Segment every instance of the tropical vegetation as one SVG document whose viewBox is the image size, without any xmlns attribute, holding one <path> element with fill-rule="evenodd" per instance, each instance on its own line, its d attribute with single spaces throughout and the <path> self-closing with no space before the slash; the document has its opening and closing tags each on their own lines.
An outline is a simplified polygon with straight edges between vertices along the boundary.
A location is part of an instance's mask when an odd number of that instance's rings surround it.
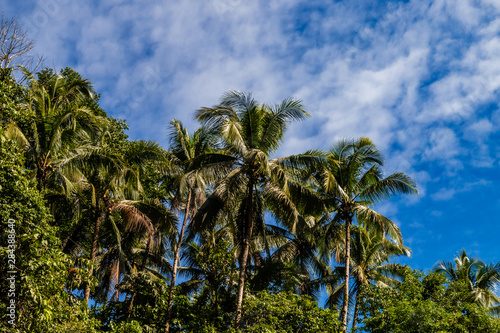
<svg viewBox="0 0 500 333">
<path fill-rule="evenodd" d="M 191 132 L 177 119 L 164 126 L 170 142 L 166 148 L 153 141 L 128 139 L 126 120 L 112 118 L 100 105 L 100 97 L 89 80 L 69 67 L 58 72 L 48 67 L 34 74 L 24 69 L 21 80 L 13 76 L 13 67 L 0 68 L 0 218 L 1 228 L 0 261 L 1 278 L 0 328 L 2 332 L 465 332 L 500 332 L 500 262 L 488 264 L 461 252 L 452 262 L 440 261 L 428 275 L 399 264 L 393 259 L 412 255 L 397 224 L 378 211 L 378 204 L 397 196 L 400 201 L 417 192 L 417 184 L 402 171 L 384 176 L 382 154 L 373 141 L 367 138 L 342 139 L 325 152 L 315 147 L 296 155 L 278 156 L 289 126 L 311 116 L 299 99 L 288 98 L 274 105 L 259 102 L 249 93 L 228 90 L 215 106 L 198 108 L 193 114 L 200 127 Z"/>
</svg>

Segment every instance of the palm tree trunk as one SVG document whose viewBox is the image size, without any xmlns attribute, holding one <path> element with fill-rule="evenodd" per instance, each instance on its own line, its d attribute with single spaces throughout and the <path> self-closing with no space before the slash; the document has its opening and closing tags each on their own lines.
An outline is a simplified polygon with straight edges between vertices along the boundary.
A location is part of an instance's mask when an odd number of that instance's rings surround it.
<svg viewBox="0 0 500 333">
<path fill-rule="evenodd" d="M 358 294 L 356 294 L 355 302 L 354 313 L 353 319 L 352 330 L 355 331 L 357 324 L 358 315 L 359 309 L 359 303 Z"/>
<path fill-rule="evenodd" d="M 235 328 L 238 329 L 240 328 L 242 314 L 242 310 L 241 310 L 244 292 L 245 277 L 246 273 L 246 268 L 248 257 L 254 222 L 253 215 L 253 181 L 254 180 L 250 179 L 248 187 L 249 198 L 248 201 L 248 211 L 247 220 L 245 224 L 246 233 L 244 242 L 242 250 L 239 261 L 240 267 L 240 271 L 238 289 L 237 303 L 236 308 L 236 313 Z"/>
<path fill-rule="evenodd" d="M 96 206 L 95 211 L 95 215 L 96 221 L 94 229 L 93 237 L 92 242 L 90 257 L 92 264 L 96 263 L 95 262 L 96 253 L 98 240 L 99 231 L 101 223 L 102 215 L 101 211 Z M 84 297 L 84 301 L 88 306 L 88 302 L 90 294 L 90 288 L 89 284 L 86 284 L 85 288 Z M 89 276 L 91 277 L 92 276 L 94 271 L 94 267 L 92 267 L 89 272 Z"/>
<path fill-rule="evenodd" d="M 130 318 L 133 307 L 134 300 L 136 296 L 136 293 L 134 292 L 130 300 L 129 306 L 127 310 L 127 319 Z"/>
<path fill-rule="evenodd" d="M 118 296 L 118 291 L 116 288 L 117 283 L 118 285 L 119 275 L 119 266 L 118 262 L 115 262 L 112 267 L 112 270 L 110 274 L 111 275 L 107 288 L 107 296 L 111 295 L 109 302 L 118 301 L 119 295 Z M 115 282 L 113 286 L 113 281 Z"/>
<path fill-rule="evenodd" d="M 170 289 L 169 294 L 167 312 L 167 316 L 165 329 L 165 333 L 169 333 L 169 328 L 171 316 L 172 307 L 173 303 L 173 291 L 175 287 L 176 278 L 181 244 L 183 240 L 185 229 L 187 224 L 190 207 L 191 199 L 191 190 L 189 190 L 188 195 L 185 211 L 185 214 L 181 231 L 178 242 L 174 259 L 172 276 Z"/>
<path fill-rule="evenodd" d="M 36 175 L 37 183 L 37 188 L 39 192 L 42 192 L 44 189 L 44 185 L 47 177 L 47 173 L 46 166 L 41 164 L 38 164 L 37 171 L 37 177 Z"/>
<path fill-rule="evenodd" d="M 117 302 L 119 299 L 119 292 L 117 288 L 118 283 L 119 285 L 120 271 L 120 266 L 118 262 L 116 265 L 117 266 L 114 273 L 114 279 L 115 283 L 113 289 L 114 287 L 113 297 L 111 298 L 112 302 L 113 300 Z"/>
<path fill-rule="evenodd" d="M 352 221 L 352 217 L 348 216 L 345 220 L 346 242 L 345 243 L 345 275 L 344 277 L 345 281 L 344 286 L 344 296 L 342 310 L 342 331 L 345 332 L 347 331 L 348 303 L 349 305 L 349 288 L 350 266 L 350 225 Z"/>
</svg>

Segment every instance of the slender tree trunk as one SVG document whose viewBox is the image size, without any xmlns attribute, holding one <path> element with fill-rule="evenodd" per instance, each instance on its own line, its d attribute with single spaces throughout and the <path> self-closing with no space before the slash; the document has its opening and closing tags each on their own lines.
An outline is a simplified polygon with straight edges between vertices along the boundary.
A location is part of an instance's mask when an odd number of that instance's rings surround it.
<svg viewBox="0 0 500 333">
<path fill-rule="evenodd" d="M 260 254 L 259 253 L 256 253 L 252 254 L 252 255 L 254 262 L 255 267 L 262 267 L 262 258 Z"/>
<path fill-rule="evenodd" d="M 354 332 L 355 328 L 356 330 L 358 316 L 359 308 L 359 298 L 358 300 L 359 295 L 357 294 L 356 293 L 355 303 L 354 312 L 352 328 Z"/>
<path fill-rule="evenodd" d="M 37 181 L 37 188 L 39 192 L 42 192 L 44 189 L 45 179 L 46 181 L 47 175 L 47 171 L 45 166 L 40 164 L 39 163 L 37 170 L 37 177 L 36 175 Z"/>
<path fill-rule="evenodd" d="M 101 222 L 102 217 L 102 213 L 97 206 L 95 209 L 95 214 L 96 222 L 95 224 L 93 236 L 91 250 L 90 259 L 93 265 L 95 263 L 96 251 L 97 250 L 98 238 Z M 88 302 L 90 294 L 90 288 L 89 284 L 86 284 L 84 294 L 84 301 L 88 306 Z M 89 276 L 92 276 L 94 271 L 94 267 L 92 267 L 89 272 Z"/>
<path fill-rule="evenodd" d="M 299 286 L 299 295 L 302 296 L 306 295 L 310 295 L 310 289 L 307 283 L 311 281 L 311 276 L 310 274 L 306 269 L 305 273 L 307 277 L 306 280 L 301 282 Z"/>
<path fill-rule="evenodd" d="M 127 311 L 127 318 L 131 318 L 130 317 L 133 307 L 134 300 L 136 296 L 136 293 L 133 293 L 133 295 L 131 297 L 130 303 L 128 308 Z"/>
<path fill-rule="evenodd" d="M 253 213 L 253 180 L 250 178 L 248 191 L 249 195 L 248 204 L 248 209 L 247 220 L 245 224 L 246 233 L 242 250 L 240 257 L 240 270 L 237 299 L 236 312 L 235 328 L 238 329 L 240 328 L 242 314 L 242 310 L 241 310 L 244 293 L 244 286 L 245 282 L 246 268 L 248 257 L 254 222 Z"/>
<path fill-rule="evenodd" d="M 173 269 L 170 289 L 169 294 L 167 312 L 167 316 L 165 329 L 165 333 L 169 332 L 170 323 L 172 307 L 173 303 L 173 293 L 175 286 L 178 265 L 179 261 L 179 257 L 181 244 L 183 240 L 185 229 L 187 224 L 190 207 L 191 199 L 191 190 L 189 190 L 188 195 L 185 211 L 185 214 L 181 231 L 176 249 L 173 266 Z"/>
<path fill-rule="evenodd" d="M 119 292 L 117 288 L 118 283 L 119 285 L 120 270 L 120 266 L 118 262 L 116 265 L 117 266 L 114 273 L 114 280 L 115 282 L 113 296 L 111 299 L 113 302 L 113 300 L 117 302 L 119 299 Z"/>
<path fill-rule="evenodd" d="M 342 310 L 342 331 L 345 332 L 347 331 L 348 307 L 349 301 L 349 288 L 350 266 L 350 225 L 352 221 L 352 217 L 348 216 L 345 220 L 346 241 L 345 244 L 345 277 L 344 296 Z"/>
<path fill-rule="evenodd" d="M 116 288 L 117 283 L 118 285 L 119 273 L 119 265 L 117 262 L 113 264 L 111 276 L 108 286 L 107 290 L 107 294 L 110 295 L 111 293 L 111 296 L 109 300 L 109 302 L 118 301 L 118 291 Z M 113 281 L 115 281 L 115 283 L 113 286 Z"/>
</svg>

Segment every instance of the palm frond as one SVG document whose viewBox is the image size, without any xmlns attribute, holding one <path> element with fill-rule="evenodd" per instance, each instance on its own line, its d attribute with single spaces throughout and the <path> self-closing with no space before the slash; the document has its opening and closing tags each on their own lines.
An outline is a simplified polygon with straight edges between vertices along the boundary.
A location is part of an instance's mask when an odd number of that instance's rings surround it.
<svg viewBox="0 0 500 333">
<path fill-rule="evenodd" d="M 378 231 L 394 240 L 398 244 L 402 244 L 403 241 L 401 232 L 395 223 L 386 217 L 370 208 L 363 205 L 356 205 L 355 210 L 356 218 L 362 225 L 366 224 L 366 225 L 370 224 L 379 230 Z"/>
<path fill-rule="evenodd" d="M 374 203 L 378 203 L 388 199 L 393 195 L 406 194 L 418 194 L 416 184 L 410 177 L 402 173 L 395 173 L 381 180 L 376 182 L 369 186 L 363 189 L 363 191 L 359 193 L 359 198 L 366 200 L 372 201 Z"/>
</svg>

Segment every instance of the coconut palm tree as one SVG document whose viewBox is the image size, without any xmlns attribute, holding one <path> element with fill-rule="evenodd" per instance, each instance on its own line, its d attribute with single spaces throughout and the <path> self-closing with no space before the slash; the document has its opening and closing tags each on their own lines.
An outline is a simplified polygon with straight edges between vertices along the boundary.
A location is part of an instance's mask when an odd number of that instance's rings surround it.
<svg viewBox="0 0 500 333">
<path fill-rule="evenodd" d="M 19 138 L 24 138 L 26 146 L 26 162 L 28 169 L 34 170 L 39 190 L 44 190 L 49 176 L 66 186 L 70 184 L 67 180 L 67 175 L 59 168 L 60 164 L 68 161 L 68 157 L 89 150 L 90 137 L 99 134 L 106 121 L 95 114 L 84 105 L 94 97 L 91 83 L 87 79 L 77 78 L 70 79 L 58 74 L 49 73 L 42 80 L 38 80 L 25 69 L 24 73 L 28 80 L 28 86 L 26 100 L 23 104 L 30 122 L 28 133 L 21 133 L 17 126 L 12 125 L 9 132 L 15 134 Z"/>
<path fill-rule="evenodd" d="M 98 252 L 95 259 L 96 267 L 95 269 L 101 289 L 104 293 L 104 298 L 108 297 L 118 301 L 118 290 L 114 288 L 120 281 L 120 276 L 127 274 L 132 274 L 141 263 L 135 255 L 134 251 L 144 243 L 151 243 L 154 233 L 154 226 L 150 218 L 130 203 L 125 201 L 121 201 L 112 204 L 110 210 L 110 214 L 107 214 L 101 228 L 100 237 L 100 247 L 102 250 Z"/>
<path fill-rule="evenodd" d="M 381 168 L 383 162 L 382 155 L 369 138 L 362 138 L 355 140 L 341 140 L 329 150 L 323 168 L 315 174 L 321 187 L 321 191 L 334 206 L 335 215 L 325 230 L 325 236 L 338 235 L 338 228 L 343 223 L 345 228 L 344 235 L 344 260 L 345 266 L 343 303 L 341 308 L 343 331 L 347 331 L 347 325 L 349 297 L 349 285 L 351 258 L 351 226 L 355 221 L 362 225 L 368 225 L 395 240 L 398 244 L 402 244 L 402 237 L 399 229 L 391 220 L 374 210 L 371 206 L 391 197 L 392 195 L 417 193 L 416 184 L 411 178 L 403 173 L 395 173 L 383 179 Z"/>
<path fill-rule="evenodd" d="M 141 199 L 142 188 L 140 180 L 140 175 L 146 164 L 153 159 L 160 160 L 165 158 L 165 153 L 156 143 L 147 141 L 135 141 L 126 143 L 122 148 L 114 148 L 104 143 L 102 148 L 94 150 L 88 155 L 79 157 L 80 166 L 84 178 L 81 185 L 87 189 L 86 193 L 90 195 L 91 208 L 90 209 L 93 222 L 93 232 L 90 250 L 90 261 L 95 264 L 102 223 L 107 222 L 113 223 L 110 214 L 116 211 L 127 221 L 125 231 L 134 230 L 139 233 L 145 232 L 151 237 L 154 232 L 153 226 L 149 217 L 135 207 L 129 200 L 136 201 Z M 84 298 L 87 303 L 90 295 L 90 288 L 87 284 L 84 294 Z M 90 271 L 91 276 L 94 271 L 93 266 Z"/>
<path fill-rule="evenodd" d="M 236 310 L 235 327 L 239 327 L 241 316 L 241 307 L 243 299 L 247 264 L 255 226 L 263 226 L 263 213 L 267 209 L 280 221 L 294 230 L 297 220 L 298 212 L 289 195 L 291 183 L 287 181 L 286 163 L 294 163 L 294 159 L 269 159 L 278 148 L 283 139 L 287 127 L 290 122 L 304 119 L 309 115 L 298 100 L 287 99 L 273 107 L 259 103 L 249 94 L 231 91 L 223 96 L 220 103 L 212 108 L 205 107 L 196 111 L 196 118 L 210 131 L 219 135 L 224 147 L 232 157 L 232 170 L 215 188 L 212 194 L 198 211 L 195 220 L 194 232 L 204 229 L 213 229 L 219 217 L 226 216 L 223 220 L 229 221 L 237 242 L 236 246 L 239 250 L 239 277 Z"/>
<path fill-rule="evenodd" d="M 217 140 L 215 136 L 202 127 L 195 131 L 193 135 L 189 134 L 186 128 L 178 121 L 174 119 L 170 124 L 171 128 L 169 135 L 170 140 L 169 155 L 170 169 L 164 183 L 173 193 L 172 208 L 177 210 L 182 209 L 184 216 L 178 240 L 174 243 L 175 250 L 168 301 L 165 332 L 169 332 L 173 298 L 173 292 L 175 287 L 181 246 L 189 219 L 197 210 L 205 200 L 205 190 L 208 185 L 223 177 L 230 169 L 232 158 L 218 152 Z"/>
<path fill-rule="evenodd" d="M 271 258 L 277 268 L 276 263 L 288 264 L 293 263 L 297 283 L 294 289 L 298 294 L 311 296 L 318 299 L 317 293 L 321 284 L 317 282 L 319 277 L 325 276 L 330 270 L 329 264 L 323 260 L 319 254 L 320 246 L 319 242 L 323 232 L 323 219 L 318 219 L 312 216 L 304 217 L 300 215 L 295 234 L 284 230 L 280 231 L 276 230 L 278 227 L 273 226 L 274 233 L 282 235 L 286 239 L 285 243 L 278 245 Z"/>
<path fill-rule="evenodd" d="M 176 226 L 178 216 L 161 201 L 156 198 L 143 198 L 137 201 L 121 200 L 110 212 L 118 211 L 122 222 L 121 228 L 111 221 L 112 234 L 116 237 L 111 237 L 114 241 L 101 257 L 111 258 L 111 264 L 103 265 L 106 273 L 104 281 L 110 292 L 114 288 L 113 298 L 118 300 L 118 291 L 115 285 L 120 282 L 120 276 L 122 276 L 121 282 L 126 281 L 135 281 L 139 276 L 148 277 L 152 281 L 167 280 L 166 276 L 172 273 L 172 267 L 168 259 L 168 254 L 170 250 L 170 245 L 178 234 Z M 142 214 L 151 224 L 152 230 L 136 225 L 132 228 L 128 227 L 130 218 L 134 222 Z M 126 296 L 131 296 L 128 300 L 127 319 L 131 314 L 137 294 L 137 289 L 132 289 L 132 293 Z M 108 216 L 112 221 L 113 213 Z"/>
<path fill-rule="evenodd" d="M 487 264 L 483 261 L 479 259 L 467 256 L 466 251 L 462 250 L 458 256 L 452 261 L 439 261 L 432 270 L 434 271 L 444 273 L 447 278 L 451 281 L 461 281 L 466 285 L 469 292 L 468 300 L 489 309 L 493 313 L 500 314 L 500 297 L 496 293 L 500 285 L 500 261 L 496 264 Z"/>
<path fill-rule="evenodd" d="M 358 317 L 359 295 L 360 288 L 364 285 L 371 284 L 375 284 L 382 287 L 392 287 L 398 284 L 400 276 L 400 265 L 389 263 L 389 259 L 399 256 L 410 256 L 410 249 L 391 240 L 381 233 L 369 225 L 365 227 L 359 226 L 352 226 L 351 234 L 350 269 L 350 276 L 353 282 L 351 286 L 349 305 L 353 305 L 353 330 L 356 326 Z M 328 298 L 325 305 L 330 308 L 337 307 L 343 303 L 343 299 L 345 284 L 345 262 L 345 251 L 338 251 L 338 260 L 341 265 L 336 267 L 330 276 L 325 277 L 320 281 L 327 286 Z"/>
</svg>

